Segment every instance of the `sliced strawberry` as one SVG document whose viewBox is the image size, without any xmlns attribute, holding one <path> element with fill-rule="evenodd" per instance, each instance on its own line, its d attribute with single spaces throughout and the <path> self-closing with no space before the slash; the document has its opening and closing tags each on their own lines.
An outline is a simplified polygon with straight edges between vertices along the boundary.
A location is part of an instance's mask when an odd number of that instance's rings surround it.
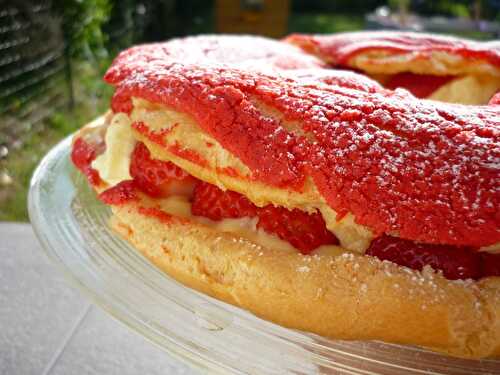
<svg viewBox="0 0 500 375">
<path fill-rule="evenodd" d="M 204 216 L 214 220 L 220 220 L 225 218 L 258 217 L 258 227 L 269 233 L 273 233 L 294 246 L 304 254 L 309 253 L 319 246 L 327 244 L 338 244 L 336 237 L 326 229 L 325 222 L 319 213 L 311 214 L 295 209 L 291 211 L 286 209 L 269 205 L 263 208 L 259 208 L 242 195 L 231 191 L 223 191 L 216 186 L 203 182 L 198 182 L 194 190 L 192 204 L 192 214 L 199 216 Z"/>
<path fill-rule="evenodd" d="M 397 88 L 403 88 L 411 92 L 416 98 L 426 98 L 439 88 L 454 78 L 453 76 L 419 75 L 421 74 L 407 73 L 402 73 L 396 74 L 390 78 L 388 82 L 384 85 L 385 87 L 393 90 Z"/>
<path fill-rule="evenodd" d="M 159 197 L 167 195 L 172 192 L 172 185 L 175 185 L 175 189 L 178 189 L 180 184 L 177 182 L 194 182 L 194 178 L 186 172 L 169 161 L 163 161 L 152 159 L 149 151 L 143 143 L 139 142 L 134 149 L 131 160 L 130 173 L 134 180 L 138 188 L 147 194 L 153 197 Z"/>
<path fill-rule="evenodd" d="M 397 264 L 417 270 L 421 270 L 426 264 L 437 270 L 442 270 L 445 277 L 449 279 L 465 279 L 469 278 L 476 279 L 481 276 L 481 269 L 480 260 L 477 252 L 469 248 L 440 245 L 419 244 L 411 241 L 384 235 L 373 240 L 366 254 L 371 255 L 383 260 L 388 260 Z"/>
<path fill-rule="evenodd" d="M 481 260 L 481 277 L 496 276 L 500 276 L 500 254 L 492 254 L 484 252 L 480 252 Z"/>
<path fill-rule="evenodd" d="M 135 184 L 133 180 L 125 180 L 99 194 L 99 199 L 105 203 L 111 205 L 120 205 L 125 203 L 129 201 L 135 200 L 139 197 L 137 197 Z"/>
<path fill-rule="evenodd" d="M 192 205 L 192 211 L 193 215 L 207 217 L 213 220 L 220 220 L 226 218 L 255 217 L 257 213 L 257 207 L 245 197 L 238 193 L 226 190 L 226 191 L 220 190 L 217 186 L 200 181 L 196 185 L 193 192 Z"/>
<path fill-rule="evenodd" d="M 267 232 L 275 234 L 295 247 L 303 254 L 308 254 L 321 245 L 333 245 L 339 243 L 337 239 L 332 233 L 327 230 L 326 225 L 320 213 L 309 214 L 298 209 L 289 210 L 285 208 L 268 205 L 258 211 L 259 220 L 257 226 L 263 229 Z"/>
<path fill-rule="evenodd" d="M 84 174 L 85 174 L 90 184 L 94 185 L 98 185 L 100 183 L 100 179 L 99 175 L 97 171 L 91 167 L 91 163 L 95 160 L 96 156 L 96 151 L 94 147 L 93 147 L 82 138 L 77 138 L 72 147 L 71 157 L 72 161 L 77 168 Z"/>
<path fill-rule="evenodd" d="M 207 217 L 213 220 L 219 220 L 227 218 L 258 217 L 257 227 L 276 235 L 291 244 L 304 254 L 308 254 L 321 245 L 338 244 L 337 238 L 327 230 L 323 217 L 318 213 L 310 214 L 297 209 L 291 210 L 271 205 L 259 208 L 241 194 L 231 191 L 223 191 L 216 186 L 199 180 L 194 188 L 191 208 L 193 215 Z M 373 240 L 366 254 L 377 257 L 383 260 L 388 260 L 400 265 L 419 270 L 428 265 L 437 270 L 442 270 L 444 276 L 449 279 L 475 279 L 488 276 L 500 276 L 500 255 L 496 254 L 480 253 L 470 248 L 452 246 L 419 244 L 411 241 L 384 235 Z"/>
</svg>

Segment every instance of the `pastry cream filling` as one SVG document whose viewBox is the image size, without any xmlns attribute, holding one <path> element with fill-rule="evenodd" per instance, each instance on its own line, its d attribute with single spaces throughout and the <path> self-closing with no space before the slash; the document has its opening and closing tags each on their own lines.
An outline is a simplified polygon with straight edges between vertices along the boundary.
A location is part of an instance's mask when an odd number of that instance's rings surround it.
<svg viewBox="0 0 500 375">
<path fill-rule="evenodd" d="M 130 122 L 128 116 L 123 113 L 118 113 L 113 116 L 105 134 L 105 141 L 106 147 L 105 151 L 94 160 L 91 167 L 98 171 L 100 178 L 110 186 L 114 186 L 122 181 L 131 179 L 129 170 L 132 153 L 134 149 L 136 141 L 130 127 Z"/>
<path fill-rule="evenodd" d="M 470 75 L 468 76 L 458 77 L 443 85 L 431 94 L 427 99 L 445 102 L 472 105 L 478 105 L 487 104 L 496 92 L 500 90 L 500 77 L 482 76 L 476 76 Z"/>
<path fill-rule="evenodd" d="M 471 105 L 486 105 L 492 97 L 500 90 L 500 76 L 478 75 L 466 75 L 464 76 L 457 76 L 450 81 L 444 84 L 437 89 L 429 96 L 426 99 L 444 102 Z M 383 86 L 390 80 L 391 75 L 385 74 L 369 74 L 370 77 L 378 82 Z"/>
<path fill-rule="evenodd" d="M 257 228 L 257 223 L 258 219 L 247 217 L 235 219 L 223 219 L 219 221 L 213 221 L 207 218 L 199 216 L 195 216 L 191 214 L 191 204 L 188 196 L 174 195 L 160 200 L 159 205 L 160 209 L 165 212 L 174 216 L 182 217 L 208 226 L 222 232 L 229 233 L 248 239 L 253 242 L 264 247 L 276 249 L 292 254 L 296 254 L 300 251 L 287 242 L 272 234 L 270 234 L 261 229 Z M 323 255 L 339 255 L 348 251 L 336 245 L 324 245 L 314 249 L 314 254 Z"/>
<path fill-rule="evenodd" d="M 135 121 L 146 120 L 150 129 L 163 130 L 167 128 L 181 128 L 185 125 L 177 126 L 180 117 L 172 117 L 171 111 L 162 110 L 166 114 L 143 112 L 142 107 L 139 113 L 135 109 L 130 118 L 124 113 L 115 114 L 110 121 L 105 135 L 106 151 L 97 157 L 92 164 L 93 168 L 97 170 L 101 178 L 111 187 L 122 181 L 131 179 L 129 168 L 132 154 L 136 141 L 136 135 L 131 126 L 131 117 Z M 161 207 L 165 212 L 178 216 L 186 217 L 213 227 L 221 231 L 235 233 L 264 246 L 277 248 L 288 251 L 299 252 L 293 246 L 273 235 L 256 228 L 256 220 L 252 218 L 232 219 L 225 219 L 217 222 L 201 217 L 192 216 L 189 200 L 187 196 L 174 195 L 165 199 L 161 199 Z M 314 251 L 315 254 L 327 253 L 331 254 L 348 251 L 363 253 L 370 245 L 373 235 L 369 229 L 354 222 L 354 217 L 350 214 L 337 221 L 337 213 L 324 202 L 320 202 L 314 206 L 302 206 L 298 205 L 286 208 L 298 208 L 307 212 L 320 211 L 325 221 L 327 227 L 339 240 L 342 247 L 329 245 L 321 246 Z M 234 166 L 231 159 L 236 159 L 213 140 L 207 137 L 201 142 L 212 142 L 213 147 L 194 146 L 201 141 L 195 139 L 199 134 L 191 133 L 190 141 L 182 142 L 183 147 L 186 143 L 198 151 L 219 147 L 219 151 L 227 155 L 214 154 L 212 161 L 219 165 Z M 259 207 L 272 202 L 259 201 L 247 191 L 239 191 Z M 225 183 L 203 176 L 204 181 L 218 185 L 222 189 L 227 189 Z M 499 243 L 479 249 L 493 253 L 499 252 Z M 169 160 L 186 170 L 181 163 L 176 160 Z M 183 139 L 174 137 L 173 142 Z M 212 151 L 207 151 L 204 156 L 210 155 Z M 153 157 L 157 157 L 154 152 L 150 147 Z M 196 177 L 201 178 L 198 174 L 192 173 Z M 186 130 L 182 135 L 189 135 Z M 138 113 L 147 114 L 147 116 L 142 116 Z M 172 132 L 167 139 L 171 140 Z M 210 176 L 217 175 L 211 172 Z M 182 121 L 193 121 L 184 119 Z"/>
</svg>

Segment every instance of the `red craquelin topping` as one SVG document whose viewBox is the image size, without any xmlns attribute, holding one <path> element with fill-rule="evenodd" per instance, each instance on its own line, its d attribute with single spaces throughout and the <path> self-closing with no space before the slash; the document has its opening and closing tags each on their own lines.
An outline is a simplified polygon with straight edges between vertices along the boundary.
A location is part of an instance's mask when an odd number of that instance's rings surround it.
<svg viewBox="0 0 500 375">
<path fill-rule="evenodd" d="M 499 138 L 500 106 L 462 106 L 418 100 L 402 91 L 352 89 L 344 83 L 293 77 L 292 71 L 284 75 L 244 70 L 216 64 L 181 64 L 161 55 L 159 46 L 136 47 L 121 54 L 105 76 L 106 81 L 117 86 L 111 107 L 115 112 L 131 110 L 131 96 L 140 97 L 191 115 L 203 129 L 250 168 L 254 178 L 274 186 L 298 189 L 302 187 L 306 175 L 311 175 L 328 204 L 342 216 L 349 212 L 353 213 L 358 223 L 367 226 L 377 235 L 386 233 L 421 242 L 480 247 L 500 241 L 499 190 L 500 143 Z M 265 116 L 253 105 L 256 99 L 282 112 L 285 119 L 301 121 L 303 130 L 315 136 L 315 142 L 290 133 L 276 119 Z"/>
<path fill-rule="evenodd" d="M 500 66 L 500 42 L 496 41 L 486 42 L 477 42 L 451 37 L 409 32 L 371 31 L 369 32 L 361 32 L 343 33 L 331 35 L 315 35 L 293 34 L 286 38 L 287 42 L 300 46 L 309 52 L 318 53 L 334 65 L 345 66 L 351 57 L 364 52 L 380 50 L 385 52 L 400 53 L 411 53 L 415 55 L 425 56 L 437 51 L 443 52 L 468 58 L 484 60 L 495 66 Z"/>
<path fill-rule="evenodd" d="M 235 66 L 249 70 L 277 70 L 319 68 L 326 67 L 325 63 L 311 55 L 304 54 L 300 48 L 287 44 L 261 37 L 249 36 L 201 36 L 173 39 L 164 43 L 156 43 L 136 46 L 121 52 L 107 73 L 108 78 L 113 76 L 113 80 L 120 80 L 127 77 L 131 74 L 135 74 L 140 67 L 137 66 L 137 56 L 141 55 L 146 63 L 151 67 L 157 65 L 162 68 L 167 60 L 179 62 L 186 64 L 214 64 Z"/>
</svg>

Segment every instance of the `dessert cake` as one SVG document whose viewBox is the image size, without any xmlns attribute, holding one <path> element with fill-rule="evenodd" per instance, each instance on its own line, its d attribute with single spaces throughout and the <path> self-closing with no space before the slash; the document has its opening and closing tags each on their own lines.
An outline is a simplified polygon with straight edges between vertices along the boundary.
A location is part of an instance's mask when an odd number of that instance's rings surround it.
<svg viewBox="0 0 500 375">
<path fill-rule="evenodd" d="M 447 39 L 446 48 L 426 37 L 410 39 L 413 43 L 379 42 L 395 33 L 378 35 L 292 36 L 283 42 L 245 36 L 202 36 L 134 47 L 119 54 L 104 77 L 115 89 L 110 111 L 81 129 L 73 139 L 72 160 L 113 212 L 111 226 L 157 266 L 182 283 L 282 325 L 334 338 L 384 341 L 422 346 L 451 355 L 474 358 L 500 356 L 500 180 L 500 107 L 494 98 L 491 105 L 463 105 L 423 99 L 387 84 L 389 78 L 377 75 L 420 74 L 459 77 L 492 76 L 498 84 L 500 53 L 484 44 Z M 420 50 L 428 59 L 461 60 L 460 64 L 427 63 L 423 66 L 441 68 L 419 71 Z M 409 40 L 408 34 L 400 34 L 401 41 Z"/>
</svg>

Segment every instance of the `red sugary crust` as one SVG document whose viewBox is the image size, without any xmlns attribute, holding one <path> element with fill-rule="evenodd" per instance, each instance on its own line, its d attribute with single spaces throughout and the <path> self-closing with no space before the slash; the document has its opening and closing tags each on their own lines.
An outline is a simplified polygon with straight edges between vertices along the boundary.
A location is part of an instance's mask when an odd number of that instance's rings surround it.
<svg viewBox="0 0 500 375">
<path fill-rule="evenodd" d="M 111 106 L 115 112 L 130 112 L 132 95 L 190 114 L 204 130 L 249 167 L 255 179 L 277 186 L 298 189 L 302 187 L 306 175 L 311 175 L 319 190 L 331 207 L 341 215 L 352 212 L 357 222 L 370 228 L 377 234 L 397 234 L 404 238 L 427 243 L 439 243 L 479 247 L 500 242 L 499 182 L 500 143 L 499 136 L 500 106 L 464 106 L 417 100 L 408 94 L 380 89 L 369 92 L 347 88 L 345 84 L 325 84 L 324 80 L 306 79 L 241 70 L 219 65 L 199 64 L 194 65 L 173 63 L 170 59 L 152 59 L 150 47 L 137 47 L 125 52 L 126 60 L 120 55 L 105 76 L 106 81 L 117 87 Z M 304 131 L 314 134 L 317 141 L 314 145 L 304 138 L 290 133 L 275 119 L 263 115 L 253 104 L 255 99 L 281 111 L 287 120 L 300 120 Z"/>
<path fill-rule="evenodd" d="M 200 36 L 175 39 L 162 43 L 157 43 L 135 46 L 120 53 L 115 62 L 120 64 L 120 69 L 114 72 L 118 79 L 126 77 L 138 68 L 136 67 L 128 69 L 129 61 L 133 66 L 138 54 L 143 55 L 149 64 L 163 66 L 167 60 L 191 64 L 213 64 L 237 66 L 247 69 L 276 70 L 322 68 L 326 67 L 325 63 L 312 55 L 304 54 L 299 47 L 265 38 L 251 36 L 227 36 Z"/>
<path fill-rule="evenodd" d="M 343 88 L 347 88 L 364 91 L 368 93 L 372 93 L 385 90 L 377 81 L 376 81 L 363 75 L 346 70 L 316 69 L 299 69 L 287 72 L 281 72 L 282 75 L 287 76 L 291 76 L 292 79 L 300 80 L 302 84 L 306 84 L 309 82 L 314 85 L 316 85 L 320 82 L 330 85 L 342 86 Z"/>
<path fill-rule="evenodd" d="M 451 37 L 409 32 L 371 31 L 369 32 L 361 32 L 343 33 L 331 35 L 317 35 L 293 34 L 287 37 L 284 41 L 300 46 L 310 52 L 318 53 L 334 65 L 346 66 L 351 58 L 360 53 L 379 50 L 396 53 L 406 53 L 419 54 L 423 56 L 433 52 L 439 51 L 462 56 L 467 58 L 484 60 L 495 66 L 500 66 L 500 41 L 478 42 Z"/>
</svg>

